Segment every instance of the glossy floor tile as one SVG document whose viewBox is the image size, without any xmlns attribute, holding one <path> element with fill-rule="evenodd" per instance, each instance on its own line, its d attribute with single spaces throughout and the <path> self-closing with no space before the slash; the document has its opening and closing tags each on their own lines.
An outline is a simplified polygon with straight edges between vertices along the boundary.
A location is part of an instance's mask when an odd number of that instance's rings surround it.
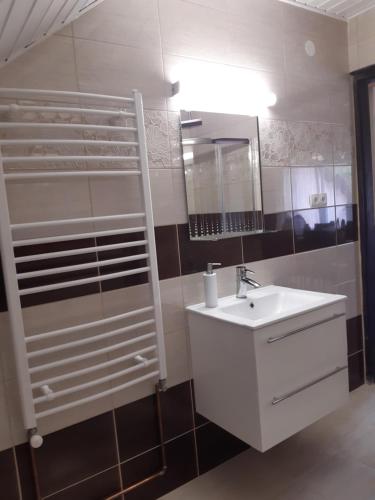
<svg viewBox="0 0 375 500">
<path fill-rule="evenodd" d="M 374 443 L 375 427 L 375 386 L 364 386 L 351 395 L 350 403 L 345 407 L 326 417 L 265 453 L 262 454 L 250 448 L 227 462 L 163 497 L 166 500 L 344 500 L 373 500 L 375 496 L 375 447 L 370 445 Z"/>
</svg>

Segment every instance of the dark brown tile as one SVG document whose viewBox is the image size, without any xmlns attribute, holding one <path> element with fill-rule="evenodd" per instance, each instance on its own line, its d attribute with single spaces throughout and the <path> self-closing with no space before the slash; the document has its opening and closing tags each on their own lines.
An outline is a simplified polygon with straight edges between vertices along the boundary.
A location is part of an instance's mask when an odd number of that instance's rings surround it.
<svg viewBox="0 0 375 500">
<path fill-rule="evenodd" d="M 264 216 L 264 233 L 245 236 L 242 238 L 243 244 L 244 261 L 248 262 L 288 255 L 294 253 L 293 243 L 292 212 L 283 212 L 281 213 L 269 214 Z"/>
<path fill-rule="evenodd" d="M 181 273 L 184 275 L 204 271 L 208 262 L 220 262 L 223 267 L 240 264 L 242 263 L 242 246 L 240 237 L 229 238 L 216 241 L 193 241 L 189 239 L 189 235 L 188 224 L 179 224 L 178 229 L 181 268 Z"/>
<path fill-rule="evenodd" d="M 155 396 L 150 396 L 126 405 L 115 410 L 116 424 L 120 455 L 120 460 L 124 461 L 159 445 L 160 441 Z"/>
<path fill-rule="evenodd" d="M 100 500 L 116 493 L 121 490 L 119 467 L 116 467 L 106 471 L 97 475 L 47 498 L 53 500 Z"/>
<path fill-rule="evenodd" d="M 193 432 L 191 432 L 173 440 L 166 444 L 166 454 L 167 470 L 164 475 L 125 495 L 125 500 L 153 500 L 162 496 L 195 478 L 197 474 L 195 444 Z M 160 470 L 162 465 L 160 447 L 139 456 L 122 464 L 123 483 L 127 486 L 131 485 Z"/>
<path fill-rule="evenodd" d="M 66 288 L 24 296 L 21 299 L 22 306 L 25 307 L 67 299 L 100 292 L 99 283 L 91 283 L 84 285 L 74 286 Z M 97 258 L 96 253 L 92 252 L 86 254 L 33 261 L 16 265 L 19 272 L 26 272 L 49 269 L 92 262 L 96 262 Z M 62 250 L 78 249 L 95 246 L 95 240 L 91 238 L 81 240 L 77 240 L 19 247 L 15 248 L 15 256 L 21 256 L 34 255 L 44 253 L 50 253 Z M 46 285 L 79 279 L 97 276 L 98 272 L 97 266 L 89 269 L 65 273 L 54 274 L 42 277 L 25 279 L 19 281 L 20 289 Z"/>
<path fill-rule="evenodd" d="M 194 421 L 195 427 L 198 427 L 205 424 L 209 422 L 209 420 L 200 414 L 196 411 L 195 396 L 194 386 L 194 382 L 195 381 L 191 380 L 192 393 L 193 397 L 193 405 L 194 417 Z"/>
<path fill-rule="evenodd" d="M 16 446 L 16 456 L 18 465 L 18 469 L 20 478 L 20 482 L 22 494 L 22 500 L 37 500 L 35 492 L 35 488 L 33 476 L 32 471 L 32 467 L 30 453 L 30 447 L 28 443 Z"/>
<path fill-rule="evenodd" d="M 362 350 L 361 352 L 349 356 L 348 360 L 349 380 L 349 390 L 352 391 L 364 384 L 364 358 Z"/>
<path fill-rule="evenodd" d="M 106 469 L 113 467 L 117 463 L 115 437 L 112 414 L 109 412 L 45 436 L 43 447 L 36 450 L 36 460 L 38 469 L 40 473 L 40 484 L 42 496 L 49 495 L 83 480 Z"/>
<path fill-rule="evenodd" d="M 102 291 L 107 291 L 127 287 L 143 284 L 148 282 L 148 272 L 144 273 L 138 274 L 102 281 L 101 286 Z M 146 246 L 139 246 L 127 248 L 103 251 L 98 253 L 98 261 L 131 256 L 146 252 Z M 116 235 L 97 238 L 98 245 L 105 245 L 122 243 L 142 240 L 146 238 L 143 232 L 121 235 Z M 99 268 L 100 274 L 105 274 L 121 272 L 147 266 L 147 260 L 142 259 L 134 261 L 107 266 L 103 266 Z"/>
<path fill-rule="evenodd" d="M 348 353 L 349 355 L 364 349 L 363 348 L 363 342 L 362 321 L 362 317 L 358 316 L 347 320 L 347 331 Z"/>
<path fill-rule="evenodd" d="M 161 394 L 161 402 L 164 437 L 165 440 L 169 440 L 177 436 L 192 430 L 194 426 L 193 417 L 193 413 L 190 382 L 185 382 L 167 390 Z"/>
<path fill-rule="evenodd" d="M 155 235 L 158 264 L 159 278 L 161 280 L 180 276 L 180 262 L 178 246 L 177 227 L 176 225 L 170 225 L 168 226 L 161 226 L 155 227 Z"/>
<path fill-rule="evenodd" d="M 347 205 L 343 206 L 336 206 L 336 214 L 337 236 L 337 243 L 342 244 L 358 240 L 358 230 L 357 209 L 357 205 Z"/>
<path fill-rule="evenodd" d="M 306 210 L 294 211 L 293 216 L 295 251 L 300 252 L 308 251 L 335 245 L 336 241 L 335 208 L 333 207 L 327 207 L 329 208 L 312 209 Z"/>
<path fill-rule="evenodd" d="M 247 444 L 216 425 L 212 423 L 209 423 L 196 429 L 197 448 L 198 454 L 199 472 L 200 474 L 204 473 L 226 461 L 249 448 Z"/>
<path fill-rule="evenodd" d="M 18 490 L 16 471 L 16 469 L 13 451 L 12 449 L 8 449 L 0 452 L 0 497 L 6 500 L 17 500 L 20 498 Z"/>
</svg>

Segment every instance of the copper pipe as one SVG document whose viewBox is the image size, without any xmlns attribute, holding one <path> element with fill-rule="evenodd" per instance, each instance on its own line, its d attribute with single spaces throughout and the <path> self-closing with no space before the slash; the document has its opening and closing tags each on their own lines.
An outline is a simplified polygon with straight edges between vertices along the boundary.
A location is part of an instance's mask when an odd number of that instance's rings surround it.
<svg viewBox="0 0 375 500">
<path fill-rule="evenodd" d="M 32 473 L 35 491 L 36 499 L 38 500 L 42 500 L 41 492 L 40 487 L 38 471 L 36 462 L 35 449 L 30 445 L 29 444 L 32 469 Z"/>
<path fill-rule="evenodd" d="M 157 472 L 147 477 L 140 481 L 133 484 L 110 496 L 105 498 L 104 500 L 114 500 L 123 495 L 132 491 L 157 478 L 162 476 L 166 473 L 167 469 L 166 453 L 165 448 L 164 436 L 162 422 L 162 416 L 160 394 L 162 390 L 159 384 L 156 384 L 155 389 L 156 399 L 157 413 L 160 442 L 161 451 L 162 465 L 161 469 Z"/>
<path fill-rule="evenodd" d="M 162 419 L 161 402 L 160 393 L 163 390 L 161 384 L 155 384 L 156 406 L 160 442 L 162 465 L 161 469 L 157 472 L 140 481 L 133 484 L 110 496 L 105 498 L 104 500 L 113 500 L 140 487 L 157 478 L 162 476 L 166 473 L 167 469 L 166 455 Z M 30 445 L 30 452 L 32 467 L 32 473 L 34 482 L 35 492 L 37 500 L 42 500 L 37 466 L 34 447 L 33 449 Z"/>
</svg>

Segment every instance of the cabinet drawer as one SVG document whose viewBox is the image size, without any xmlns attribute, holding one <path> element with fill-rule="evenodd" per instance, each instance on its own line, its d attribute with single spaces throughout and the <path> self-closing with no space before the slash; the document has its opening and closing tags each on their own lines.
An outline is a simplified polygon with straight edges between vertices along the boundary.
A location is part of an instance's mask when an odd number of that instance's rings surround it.
<svg viewBox="0 0 375 500">
<path fill-rule="evenodd" d="M 349 396 L 348 389 L 348 371 L 346 366 L 334 367 L 319 379 L 310 380 L 310 385 L 302 386 L 295 382 L 293 390 L 287 394 L 275 393 L 273 398 L 262 404 L 260 409 L 262 442 L 262 451 L 266 450 L 289 437 L 324 416 L 337 409 L 348 401 Z"/>
<path fill-rule="evenodd" d="M 297 386 L 303 385 L 329 372 L 335 367 L 340 367 L 347 364 L 346 320 L 344 314 L 333 315 L 328 313 L 326 317 L 319 320 L 278 335 L 272 335 L 265 331 L 256 336 L 255 343 L 258 378 L 260 387 L 259 394 L 261 402 L 270 401 L 277 394 L 283 394 L 287 393 Z"/>
</svg>

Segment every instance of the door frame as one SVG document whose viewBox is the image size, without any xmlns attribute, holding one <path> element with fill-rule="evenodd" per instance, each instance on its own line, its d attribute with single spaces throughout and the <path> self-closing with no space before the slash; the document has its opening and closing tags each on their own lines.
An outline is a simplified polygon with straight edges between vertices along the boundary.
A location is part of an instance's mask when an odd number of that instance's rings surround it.
<svg viewBox="0 0 375 500">
<path fill-rule="evenodd" d="M 375 65 L 359 70 L 352 72 L 354 96 L 355 126 L 357 170 L 359 201 L 358 199 L 360 226 L 360 245 L 362 261 L 363 320 L 364 324 L 367 381 L 375 383 L 375 208 L 374 203 L 375 195 L 374 190 L 371 133 L 371 125 L 369 101 L 369 84 L 375 81 Z"/>
</svg>

